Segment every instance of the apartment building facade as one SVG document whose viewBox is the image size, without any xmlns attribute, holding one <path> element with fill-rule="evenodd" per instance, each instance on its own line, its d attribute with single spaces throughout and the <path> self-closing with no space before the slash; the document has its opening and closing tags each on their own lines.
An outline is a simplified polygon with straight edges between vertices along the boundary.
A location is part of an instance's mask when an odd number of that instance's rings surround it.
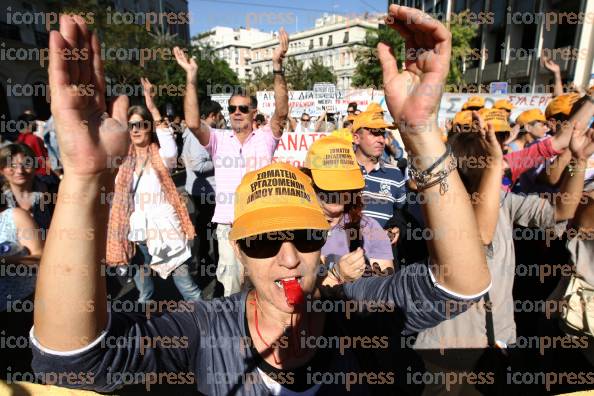
<svg viewBox="0 0 594 396">
<path fill-rule="evenodd" d="M 450 19 L 452 14 L 467 10 L 476 15 L 488 13 L 487 23 L 478 23 L 478 35 L 474 44 L 483 56 L 467 61 L 464 66 L 464 79 L 467 84 L 477 86 L 483 92 L 487 92 L 490 82 L 508 81 L 510 91 L 540 93 L 550 92 L 553 79 L 553 75 L 540 65 L 540 57 L 543 52 L 559 64 L 564 83 L 587 87 L 594 83 L 594 32 L 593 28 L 594 16 L 594 2 L 586 0 L 391 0 L 390 3 L 415 7 L 435 15 L 444 22 Z"/>
</svg>

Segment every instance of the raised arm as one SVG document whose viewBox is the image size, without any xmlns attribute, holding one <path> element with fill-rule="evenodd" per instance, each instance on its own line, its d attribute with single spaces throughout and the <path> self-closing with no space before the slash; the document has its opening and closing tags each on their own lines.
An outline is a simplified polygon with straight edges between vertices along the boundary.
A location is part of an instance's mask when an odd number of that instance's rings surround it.
<svg viewBox="0 0 594 396">
<path fill-rule="evenodd" d="M 326 119 L 326 113 L 324 110 L 318 117 L 315 124 L 315 132 L 324 132 L 326 131 L 321 131 L 322 126 Z"/>
<path fill-rule="evenodd" d="M 483 173 L 478 189 L 478 196 L 474 198 L 472 202 L 478 226 L 479 232 L 483 245 L 489 245 L 492 241 L 498 221 L 501 184 L 503 173 L 503 156 L 501 148 L 497 140 L 493 126 L 489 123 L 486 127 L 481 128 L 480 132 L 482 145 L 486 149 L 491 160 Z"/>
<path fill-rule="evenodd" d="M 560 68 L 558 64 L 543 54 L 541 57 L 541 63 L 549 72 L 553 73 L 555 82 L 554 81 L 554 86 L 553 97 L 559 96 L 564 93 L 562 80 Z"/>
<path fill-rule="evenodd" d="M 200 117 L 198 92 L 196 88 L 198 69 L 196 62 L 193 58 L 189 59 L 183 51 L 178 47 L 174 47 L 173 51 L 177 62 L 186 72 L 186 92 L 184 98 L 184 117 L 187 127 L 196 137 L 199 141 L 201 145 L 206 146 L 210 139 L 210 129 L 207 124 L 202 121 Z"/>
<path fill-rule="evenodd" d="M 288 91 L 287 86 L 282 68 L 284 58 L 288 50 L 289 42 L 289 38 L 287 33 L 282 27 L 279 32 L 279 46 L 275 50 L 272 57 L 274 78 L 275 110 L 270 120 L 270 125 L 273 133 L 276 138 L 281 138 L 283 131 L 283 127 L 282 126 L 287 117 L 289 112 L 288 99 Z"/>
<path fill-rule="evenodd" d="M 35 294 L 34 335 L 40 344 L 53 350 L 62 351 L 83 347 L 99 336 L 107 325 L 107 305 L 105 280 L 101 275 L 101 262 L 105 255 L 108 212 L 108 205 L 102 203 L 101 194 L 110 192 L 113 187 L 113 169 L 127 153 L 129 136 L 126 129 L 128 101 L 125 97 L 118 98 L 113 105 L 112 118 L 106 115 L 105 86 L 101 49 L 96 33 L 90 33 L 83 19 L 79 16 L 61 15 L 60 30 L 50 32 L 49 53 L 49 82 L 51 90 L 51 110 L 54 118 L 64 171 L 64 177 L 60 185 L 57 202 L 40 266 Z M 89 50 L 87 59 L 67 60 L 61 55 L 66 50 Z M 81 95 L 80 85 L 94 88 L 94 96 Z"/>
<path fill-rule="evenodd" d="M 160 124 L 162 118 L 160 112 L 154 101 L 153 97 L 155 96 L 154 87 L 147 78 L 141 77 L 140 81 L 143 88 L 143 95 L 145 100 L 145 104 L 152 117 L 155 122 L 159 121 Z"/>
<path fill-rule="evenodd" d="M 386 43 L 378 43 L 378 55 L 382 65 L 385 96 L 390 113 L 400 126 L 404 143 L 417 169 L 426 170 L 446 151 L 435 119 L 449 68 L 451 52 L 451 34 L 441 23 L 417 10 L 391 4 L 387 24 L 399 32 L 406 42 L 406 54 L 416 54 L 406 60 L 406 71 L 399 72 L 392 50 Z M 436 265 L 432 269 L 438 283 L 457 294 L 472 295 L 484 292 L 489 285 L 491 280 L 470 199 L 456 169 L 447 176 L 448 191 L 441 195 L 439 184 L 424 190 L 431 198 L 422 207 L 428 227 L 444 236 L 428 241 L 432 263 Z M 443 169 L 444 163 L 438 169 Z"/>
<path fill-rule="evenodd" d="M 559 221 L 571 219 L 574 215 L 581 198 L 584 185 L 584 177 L 588 159 L 594 152 L 594 133 L 591 129 L 587 129 L 582 125 L 573 124 L 573 132 L 571 141 L 569 146 L 572 156 L 572 171 L 566 170 L 560 188 L 560 193 L 557 197 L 555 203 L 555 220 Z"/>
</svg>

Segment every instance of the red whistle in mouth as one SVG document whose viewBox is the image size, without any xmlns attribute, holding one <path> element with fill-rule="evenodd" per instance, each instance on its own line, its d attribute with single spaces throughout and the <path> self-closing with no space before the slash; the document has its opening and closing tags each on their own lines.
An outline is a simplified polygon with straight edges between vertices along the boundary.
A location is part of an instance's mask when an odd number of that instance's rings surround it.
<svg viewBox="0 0 594 396">
<path fill-rule="evenodd" d="M 304 297 L 303 292 L 301 288 L 297 279 L 293 279 L 291 280 L 281 280 L 281 281 L 288 304 L 293 305 L 301 305 L 304 301 Z"/>
</svg>

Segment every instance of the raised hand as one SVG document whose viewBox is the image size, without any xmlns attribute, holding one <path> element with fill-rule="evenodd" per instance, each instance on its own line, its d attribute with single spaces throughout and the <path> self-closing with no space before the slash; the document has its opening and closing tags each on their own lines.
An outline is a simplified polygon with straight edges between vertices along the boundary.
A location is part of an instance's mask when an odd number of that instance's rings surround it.
<svg viewBox="0 0 594 396">
<path fill-rule="evenodd" d="M 392 50 L 387 44 L 380 42 L 377 47 L 379 59 L 382 65 L 384 89 L 387 105 L 392 116 L 397 122 L 402 123 L 401 130 L 409 132 L 414 132 L 425 126 L 436 114 L 449 68 L 451 53 L 451 34 L 441 23 L 420 11 L 412 8 L 395 5 L 390 5 L 386 21 L 387 25 L 399 32 L 405 41 L 407 58 L 405 62 L 405 69 L 400 73 Z"/>
<path fill-rule="evenodd" d="M 128 101 L 127 97 L 118 97 L 113 104 L 111 119 L 106 112 L 105 95 L 105 80 L 99 40 L 96 33 L 90 33 L 82 17 L 75 15 L 60 15 L 60 31 L 50 31 L 49 50 L 49 81 L 51 96 L 51 111 L 54 117 L 65 177 L 75 176 L 90 177 L 97 175 L 109 168 L 116 169 L 115 165 L 126 154 L 129 141 L 127 130 L 127 117 Z M 78 61 L 70 59 L 64 55 L 66 51 L 80 54 Z"/>
<path fill-rule="evenodd" d="M 273 66 L 274 69 L 279 69 L 282 65 L 285 56 L 288 50 L 289 42 L 289 37 L 285 29 L 281 27 L 279 31 L 279 46 L 274 50 L 272 58 Z"/>
<path fill-rule="evenodd" d="M 569 148 L 574 158 L 580 160 L 587 160 L 594 152 L 594 129 L 587 129 L 583 127 L 577 123 L 573 123 L 573 133 L 569 144 Z"/>
<path fill-rule="evenodd" d="M 197 76 L 198 72 L 198 66 L 194 58 L 188 58 L 188 57 L 183 50 L 176 46 L 173 50 L 177 63 L 186 71 L 188 78 L 195 80 Z"/>
<path fill-rule="evenodd" d="M 154 88 L 150 81 L 147 78 L 141 77 L 140 82 L 142 84 L 146 107 L 153 116 L 153 118 L 160 118 L 160 113 L 157 106 L 155 104 L 153 98 L 155 95 Z"/>
<path fill-rule="evenodd" d="M 555 73 L 560 73 L 560 66 L 554 61 L 548 57 L 546 55 L 542 54 L 540 59 L 541 63 L 542 66 L 552 73 L 557 74 Z"/>
</svg>

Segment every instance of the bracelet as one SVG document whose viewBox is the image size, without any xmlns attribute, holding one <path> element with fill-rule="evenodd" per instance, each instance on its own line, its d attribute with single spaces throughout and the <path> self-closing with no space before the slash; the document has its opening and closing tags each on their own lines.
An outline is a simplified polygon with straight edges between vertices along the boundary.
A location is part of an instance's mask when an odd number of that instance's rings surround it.
<svg viewBox="0 0 594 396">
<path fill-rule="evenodd" d="M 280 69 L 282 70 L 273 70 L 273 74 L 285 75 L 284 74 L 284 69 Z"/>
<path fill-rule="evenodd" d="M 337 267 L 336 265 L 332 267 L 329 272 L 330 272 L 337 282 L 340 284 L 344 283 L 344 281 L 340 275 L 338 273 Z"/>
<path fill-rule="evenodd" d="M 449 187 L 446 180 L 447 176 L 454 170 L 457 168 L 457 161 L 451 151 L 451 146 L 447 145 L 446 152 L 435 161 L 430 167 L 423 171 L 420 171 L 414 167 L 414 161 L 412 161 L 409 170 L 410 177 L 415 181 L 419 190 L 423 190 L 431 187 L 439 183 L 440 185 L 440 194 L 443 195 L 448 191 Z M 449 162 L 444 169 L 434 173 L 431 173 L 434 169 L 448 158 L 449 158 Z"/>
<path fill-rule="evenodd" d="M 585 167 L 580 167 L 571 163 L 570 163 L 567 165 L 567 169 L 571 178 L 572 177 L 579 171 L 584 171 L 585 173 Z"/>
</svg>

